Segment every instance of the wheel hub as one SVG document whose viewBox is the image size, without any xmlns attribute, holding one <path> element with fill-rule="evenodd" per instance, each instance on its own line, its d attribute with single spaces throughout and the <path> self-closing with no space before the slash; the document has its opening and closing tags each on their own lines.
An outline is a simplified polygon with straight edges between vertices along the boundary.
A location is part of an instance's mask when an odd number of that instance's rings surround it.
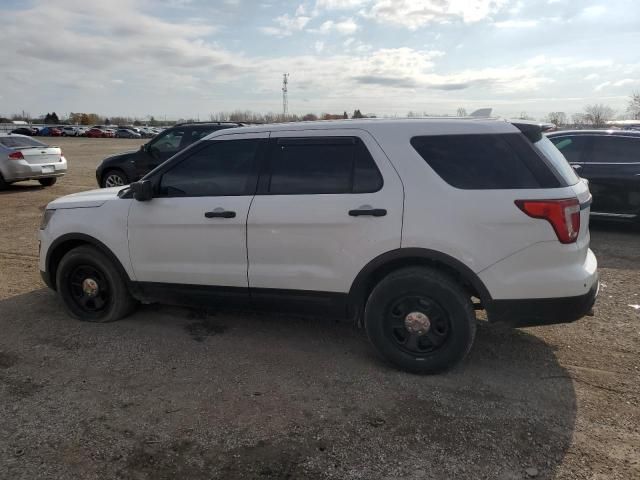
<svg viewBox="0 0 640 480">
<path fill-rule="evenodd" d="M 420 336 L 424 335 L 428 332 L 431 327 L 431 322 L 428 316 L 423 313 L 418 311 L 414 311 L 406 315 L 405 320 L 405 326 L 408 331 L 413 334 Z"/>
<path fill-rule="evenodd" d="M 91 278 L 85 278 L 82 283 L 82 289 L 85 295 L 89 297 L 94 297 L 98 295 L 99 289 L 99 284 L 95 279 Z"/>
</svg>

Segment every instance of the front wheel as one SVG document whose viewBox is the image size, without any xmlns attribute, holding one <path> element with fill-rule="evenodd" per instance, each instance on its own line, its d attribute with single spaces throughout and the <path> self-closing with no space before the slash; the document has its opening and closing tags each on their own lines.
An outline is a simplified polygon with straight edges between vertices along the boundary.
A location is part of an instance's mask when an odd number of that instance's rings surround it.
<svg viewBox="0 0 640 480">
<path fill-rule="evenodd" d="M 41 185 L 47 187 L 53 186 L 57 181 L 57 178 L 53 177 L 48 177 L 50 178 L 42 178 L 38 180 Z"/>
<path fill-rule="evenodd" d="M 63 257 L 57 269 L 56 282 L 58 293 L 68 313 L 79 320 L 94 322 L 110 322 L 123 318 L 135 310 L 136 302 L 129 292 L 125 280 L 112 261 L 101 251 L 93 246 L 85 245 L 73 249 Z"/>
<path fill-rule="evenodd" d="M 126 174 L 119 170 L 109 170 L 103 175 L 102 184 L 102 188 L 118 187 L 130 184 L 130 182 Z"/>
<path fill-rule="evenodd" d="M 464 359 L 473 344 L 476 331 L 476 319 L 470 297 L 459 284 L 445 274 L 435 269 L 416 267 L 400 269 L 389 274 L 376 285 L 370 295 L 365 308 L 365 324 L 368 337 L 378 352 L 388 361 L 401 369 L 415 373 L 435 373 L 448 369 Z"/>
</svg>

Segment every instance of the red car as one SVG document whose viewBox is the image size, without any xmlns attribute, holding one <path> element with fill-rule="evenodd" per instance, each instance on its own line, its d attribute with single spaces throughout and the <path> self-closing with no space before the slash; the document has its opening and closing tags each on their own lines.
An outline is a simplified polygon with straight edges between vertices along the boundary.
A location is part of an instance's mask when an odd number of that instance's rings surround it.
<svg viewBox="0 0 640 480">
<path fill-rule="evenodd" d="M 54 127 L 50 127 L 48 131 L 48 136 L 52 136 L 55 137 L 62 136 L 63 132 L 59 129 Z"/>
<path fill-rule="evenodd" d="M 103 138 L 108 136 L 107 132 L 101 129 L 96 128 L 92 128 L 86 132 L 85 136 L 93 138 Z"/>
</svg>

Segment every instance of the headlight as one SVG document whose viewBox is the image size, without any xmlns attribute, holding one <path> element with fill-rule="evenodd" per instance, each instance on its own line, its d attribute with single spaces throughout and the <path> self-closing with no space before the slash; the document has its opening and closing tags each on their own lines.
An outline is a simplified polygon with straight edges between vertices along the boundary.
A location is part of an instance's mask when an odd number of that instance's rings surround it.
<svg viewBox="0 0 640 480">
<path fill-rule="evenodd" d="M 45 230 L 47 227 L 56 210 L 54 209 L 47 209 L 45 211 L 41 221 L 40 228 L 40 230 Z"/>
</svg>

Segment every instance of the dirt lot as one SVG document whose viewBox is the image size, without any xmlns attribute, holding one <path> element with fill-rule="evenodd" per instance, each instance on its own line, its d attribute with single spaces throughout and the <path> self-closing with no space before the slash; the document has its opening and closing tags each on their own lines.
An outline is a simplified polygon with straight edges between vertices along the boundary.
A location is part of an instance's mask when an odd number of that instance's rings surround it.
<svg viewBox="0 0 640 480">
<path fill-rule="evenodd" d="M 146 306 L 131 318 L 114 324 L 96 325 L 77 322 L 64 315 L 53 293 L 44 288 L 38 276 L 36 231 L 44 204 L 61 195 L 95 187 L 94 168 L 105 155 L 137 147 L 141 141 L 109 139 L 58 139 L 70 163 L 70 173 L 52 188 L 42 189 L 36 182 L 15 185 L 0 197 L 0 479 L 68 478 L 184 479 L 397 479 L 508 479 L 533 478 L 628 479 L 640 477 L 640 311 L 630 306 L 640 304 L 640 234 L 626 227 L 593 227 L 593 247 L 601 263 L 602 289 L 595 316 L 567 325 L 513 331 L 481 322 L 475 347 L 467 361 L 452 372 L 427 378 L 398 372 L 376 359 L 363 333 L 347 323 L 289 316 L 209 313 L 171 307 Z"/>
</svg>

